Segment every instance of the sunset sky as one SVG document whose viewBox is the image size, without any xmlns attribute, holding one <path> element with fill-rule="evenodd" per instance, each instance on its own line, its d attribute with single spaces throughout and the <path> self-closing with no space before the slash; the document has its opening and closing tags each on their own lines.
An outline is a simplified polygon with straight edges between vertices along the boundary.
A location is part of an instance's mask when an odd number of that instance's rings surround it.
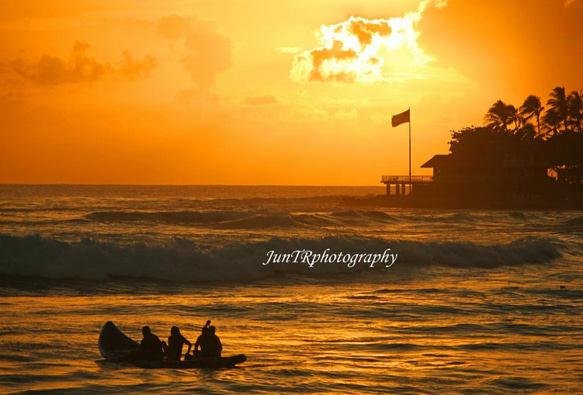
<svg viewBox="0 0 583 395">
<path fill-rule="evenodd" d="M 418 167 L 436 153 L 447 153 L 450 130 L 482 124 L 484 113 L 497 98 L 519 106 L 529 93 L 539 95 L 545 103 L 554 86 L 565 86 L 567 91 L 583 89 L 583 0 L 368 0 L 0 0 L 0 183 L 356 185 L 378 185 L 382 174 L 407 174 L 407 125 L 391 128 L 390 117 L 411 107 L 413 139 L 413 174 L 428 174 Z"/>
</svg>

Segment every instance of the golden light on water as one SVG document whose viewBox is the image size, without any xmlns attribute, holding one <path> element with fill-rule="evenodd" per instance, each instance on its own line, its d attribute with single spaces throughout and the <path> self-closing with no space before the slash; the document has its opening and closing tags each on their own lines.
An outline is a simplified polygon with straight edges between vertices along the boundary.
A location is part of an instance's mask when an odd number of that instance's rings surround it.
<svg viewBox="0 0 583 395">
<path fill-rule="evenodd" d="M 2 341 L 12 349 L 18 345 L 22 357 L 3 367 L 6 372 L 22 368 L 31 349 L 43 362 L 36 371 L 39 376 L 52 379 L 36 381 L 26 388 L 40 390 L 110 386 L 171 388 L 176 391 L 207 388 L 219 391 L 230 385 L 237 390 L 259 387 L 277 392 L 298 387 L 372 390 L 380 385 L 447 388 L 472 389 L 479 385 L 494 388 L 498 385 L 527 385 L 538 380 L 563 383 L 564 378 L 555 370 L 576 356 L 571 348 L 557 349 L 550 343 L 573 342 L 572 333 L 553 333 L 557 321 L 566 329 L 576 324 L 576 318 L 564 316 L 565 306 L 542 313 L 545 305 L 536 291 L 537 274 L 523 268 L 467 271 L 428 268 L 411 278 L 404 272 L 384 281 L 332 283 L 321 281 L 293 285 L 293 278 L 288 285 L 271 280 L 261 283 L 220 285 L 166 284 L 166 293 L 159 293 L 160 284 L 142 282 L 137 293 L 128 284 L 111 282 L 94 295 L 85 295 L 84 285 L 78 284 L 79 292 L 65 286 L 42 297 L 3 297 Z M 147 324 L 162 339 L 167 338 L 171 326 L 178 325 L 186 338 L 195 341 L 206 319 L 212 319 L 224 346 L 223 355 L 245 353 L 249 360 L 239 368 L 221 371 L 187 370 L 148 370 L 104 362 L 97 352 L 97 337 L 105 320 L 112 320 L 130 337 L 140 340 L 140 327 Z M 522 379 L 505 379 L 506 371 L 525 372 Z M 518 278 L 524 280 L 523 286 L 513 291 L 507 287 Z M 19 331 L 11 331 L 12 320 L 18 322 Z"/>
</svg>

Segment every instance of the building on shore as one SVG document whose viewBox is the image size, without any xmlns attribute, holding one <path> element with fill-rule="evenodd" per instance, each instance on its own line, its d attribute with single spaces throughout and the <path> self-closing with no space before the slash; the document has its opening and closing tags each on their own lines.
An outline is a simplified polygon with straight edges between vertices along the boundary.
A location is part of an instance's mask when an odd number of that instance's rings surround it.
<svg viewBox="0 0 583 395">
<path fill-rule="evenodd" d="M 433 169 L 433 175 L 415 176 L 382 176 L 381 183 L 386 184 L 386 198 L 389 204 L 420 207 L 489 207 L 493 208 L 518 207 L 525 205 L 529 207 L 542 207 L 546 201 L 557 201 L 561 192 L 561 172 L 552 170 L 549 160 L 540 152 L 505 150 L 497 149 L 494 155 L 490 154 L 475 156 L 457 154 L 435 155 L 420 167 Z"/>
</svg>

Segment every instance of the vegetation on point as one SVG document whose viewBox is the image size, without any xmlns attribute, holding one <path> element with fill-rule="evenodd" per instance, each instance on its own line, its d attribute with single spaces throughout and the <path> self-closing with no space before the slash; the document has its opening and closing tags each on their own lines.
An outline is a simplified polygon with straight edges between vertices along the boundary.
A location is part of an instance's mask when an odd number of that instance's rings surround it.
<svg viewBox="0 0 583 395">
<path fill-rule="evenodd" d="M 520 107 L 505 103 L 501 100 L 496 101 L 490 108 L 484 118 L 484 126 L 476 127 L 474 126 L 451 132 L 450 150 L 453 155 L 471 155 L 475 157 L 497 155 L 510 152 L 519 155 L 533 153 L 547 160 L 550 168 L 567 170 L 578 175 L 577 179 L 583 180 L 583 91 L 573 91 L 567 95 L 564 87 L 556 87 L 552 91 L 544 107 L 539 96 L 529 95 Z"/>
</svg>

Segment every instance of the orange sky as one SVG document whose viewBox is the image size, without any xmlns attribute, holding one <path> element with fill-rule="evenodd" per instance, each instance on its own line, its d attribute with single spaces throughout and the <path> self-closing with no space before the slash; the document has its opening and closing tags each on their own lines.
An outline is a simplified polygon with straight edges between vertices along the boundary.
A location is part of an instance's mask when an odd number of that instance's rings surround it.
<svg viewBox="0 0 583 395">
<path fill-rule="evenodd" d="M 438 0 L 246 0 L 118 0 L 0 0 L 0 183 L 230 184 L 339 185 L 378 185 L 381 174 L 407 174 L 407 125 L 390 128 L 390 116 L 411 107 L 413 136 L 413 173 L 426 174 L 418 167 L 436 153 L 447 153 L 450 130 L 482 123 L 484 113 L 497 98 L 519 106 L 528 94 L 538 94 L 545 102 L 553 86 L 565 86 L 568 91 L 583 88 L 581 55 L 583 51 L 583 0 Z"/>
</svg>

